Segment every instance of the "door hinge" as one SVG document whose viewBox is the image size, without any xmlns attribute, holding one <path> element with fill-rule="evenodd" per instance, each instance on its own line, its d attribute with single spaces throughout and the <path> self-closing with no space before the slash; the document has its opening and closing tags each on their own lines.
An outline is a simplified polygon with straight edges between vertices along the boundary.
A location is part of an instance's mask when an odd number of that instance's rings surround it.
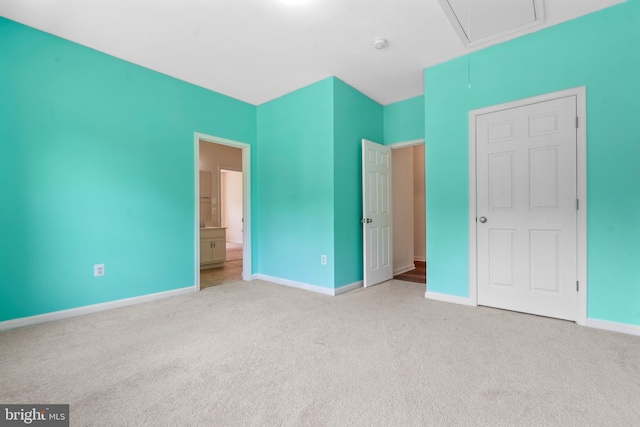
<svg viewBox="0 0 640 427">
<path fill-rule="evenodd" d="M 576 199 L 576 210 L 579 210 L 579 199 Z"/>
<path fill-rule="evenodd" d="M 575 120 L 576 128 L 580 127 L 579 126 L 579 117 L 576 117 L 576 122 Z"/>
<path fill-rule="evenodd" d="M 577 281 L 576 284 L 576 291 L 579 291 L 579 281 Z"/>
</svg>

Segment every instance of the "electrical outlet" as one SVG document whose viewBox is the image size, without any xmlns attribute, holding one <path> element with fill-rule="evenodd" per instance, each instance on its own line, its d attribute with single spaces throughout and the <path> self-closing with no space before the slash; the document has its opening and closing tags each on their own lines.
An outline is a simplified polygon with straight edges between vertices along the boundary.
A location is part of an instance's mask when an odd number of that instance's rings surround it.
<svg viewBox="0 0 640 427">
<path fill-rule="evenodd" d="M 105 272 L 105 268 L 104 264 L 95 264 L 94 267 L 94 277 L 104 276 Z"/>
<path fill-rule="evenodd" d="M 321 263 L 322 265 L 326 265 L 327 263 L 327 256 L 325 255 L 321 255 Z"/>
</svg>

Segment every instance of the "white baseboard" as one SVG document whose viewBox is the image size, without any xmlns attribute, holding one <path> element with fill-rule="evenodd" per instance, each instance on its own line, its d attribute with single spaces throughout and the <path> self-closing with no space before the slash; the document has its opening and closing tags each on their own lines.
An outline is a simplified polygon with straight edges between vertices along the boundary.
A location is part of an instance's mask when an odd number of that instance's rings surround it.
<svg viewBox="0 0 640 427">
<path fill-rule="evenodd" d="M 294 281 L 290 280 L 262 274 L 254 274 L 251 278 L 269 282 L 306 290 L 327 295 L 335 296 L 334 289 L 322 287 L 301 282 Z"/>
<path fill-rule="evenodd" d="M 195 292 L 195 286 L 188 287 L 124 299 L 102 303 L 37 315 L 0 322 L 0 331 L 42 323 L 57 320 L 108 310 L 175 296 Z"/>
<path fill-rule="evenodd" d="M 323 287 L 276 277 L 263 274 L 252 274 L 252 280 L 261 280 L 273 283 L 310 291 L 327 295 L 334 296 L 342 294 L 363 286 L 363 281 L 356 282 L 340 287 L 336 289 Z"/>
<path fill-rule="evenodd" d="M 615 332 L 623 333 L 633 335 L 640 336 L 640 326 L 620 323 L 595 319 L 588 318 L 585 326 L 600 329 Z"/>
<path fill-rule="evenodd" d="M 409 265 L 395 269 L 394 268 L 393 275 L 395 276 L 412 270 L 416 269 L 416 268 L 415 264 L 411 264 Z"/>
<path fill-rule="evenodd" d="M 473 306 L 474 308 L 478 304 L 473 303 L 470 298 L 461 297 L 444 294 L 433 292 L 427 291 L 425 294 L 425 298 L 437 301 L 452 303 L 469 306 Z"/>
<path fill-rule="evenodd" d="M 420 257 L 414 256 L 414 261 L 426 262 L 426 257 Z"/>
<path fill-rule="evenodd" d="M 334 295 L 340 295 L 356 289 L 362 287 L 364 282 L 363 281 L 359 281 L 343 286 L 339 287 L 334 290 Z"/>
</svg>

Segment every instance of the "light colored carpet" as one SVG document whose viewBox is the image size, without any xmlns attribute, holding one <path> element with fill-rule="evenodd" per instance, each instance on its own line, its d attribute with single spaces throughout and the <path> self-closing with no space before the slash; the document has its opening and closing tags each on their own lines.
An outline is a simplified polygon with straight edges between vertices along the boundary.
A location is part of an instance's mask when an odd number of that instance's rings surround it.
<svg viewBox="0 0 640 427">
<path fill-rule="evenodd" d="M 424 300 L 424 285 L 395 281 L 333 297 L 258 281 L 230 283 L 188 295 L 0 333 L 0 403 L 70 403 L 72 426 L 637 426 L 640 419 L 640 338 L 580 327 L 572 323 L 484 308 L 473 308 Z"/>
</svg>

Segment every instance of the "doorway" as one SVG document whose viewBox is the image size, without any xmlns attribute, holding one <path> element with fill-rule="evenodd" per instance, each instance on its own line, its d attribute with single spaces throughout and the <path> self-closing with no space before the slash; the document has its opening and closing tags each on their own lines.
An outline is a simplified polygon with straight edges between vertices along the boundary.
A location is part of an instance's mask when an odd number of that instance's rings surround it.
<svg viewBox="0 0 640 427">
<path fill-rule="evenodd" d="M 586 186 L 586 171 L 585 92 L 583 87 L 471 112 L 470 139 L 470 297 L 476 304 L 586 323 Z"/>
<path fill-rule="evenodd" d="M 424 139 L 391 145 L 392 167 L 392 190 L 393 228 L 393 271 L 394 279 L 426 284 L 426 225 L 425 152 Z"/>
<path fill-rule="evenodd" d="M 426 284 L 426 191 L 424 139 L 415 140 L 393 144 L 387 146 L 363 139 L 362 144 L 362 172 L 363 216 L 361 220 L 363 228 L 363 257 L 364 287 L 372 286 L 395 278 Z"/>
<path fill-rule="evenodd" d="M 195 187 L 196 197 L 195 244 L 195 273 L 197 290 L 212 286 L 242 280 L 251 281 L 250 184 L 250 146 L 244 143 L 196 133 L 195 138 L 195 168 L 196 172 Z"/>
<path fill-rule="evenodd" d="M 228 167 L 220 167 L 220 198 L 221 226 L 226 229 L 226 248 L 227 254 L 226 258 L 227 262 L 242 260 L 243 232 L 243 214 L 242 210 L 243 190 L 242 186 L 243 180 L 243 174 L 241 170 L 235 169 Z"/>
</svg>

